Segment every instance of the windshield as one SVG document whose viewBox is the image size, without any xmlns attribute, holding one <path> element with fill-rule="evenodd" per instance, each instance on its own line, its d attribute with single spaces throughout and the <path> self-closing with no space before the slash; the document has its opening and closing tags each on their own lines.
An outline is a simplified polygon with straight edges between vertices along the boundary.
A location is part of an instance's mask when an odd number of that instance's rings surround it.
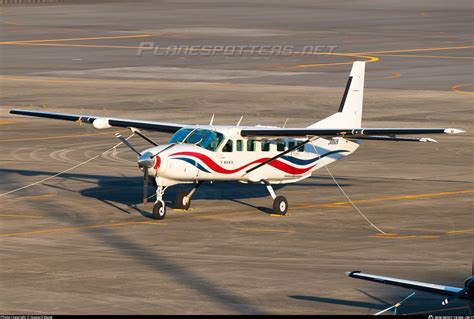
<svg viewBox="0 0 474 319">
<path fill-rule="evenodd" d="M 211 151 L 215 151 L 218 147 L 224 138 L 223 134 L 214 131 L 202 129 L 198 129 L 182 128 L 173 135 L 169 141 L 169 143 L 185 143 L 194 144 L 201 147 Z"/>
</svg>

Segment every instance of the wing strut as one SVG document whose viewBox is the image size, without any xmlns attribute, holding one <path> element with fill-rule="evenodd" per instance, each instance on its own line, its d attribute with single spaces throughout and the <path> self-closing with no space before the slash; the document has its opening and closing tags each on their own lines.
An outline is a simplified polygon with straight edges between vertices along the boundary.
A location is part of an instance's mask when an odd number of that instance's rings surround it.
<svg viewBox="0 0 474 319">
<path fill-rule="evenodd" d="M 246 171 L 246 175 L 247 174 L 271 162 L 274 160 L 279 158 L 296 149 L 318 138 L 318 136 L 315 136 L 306 140 L 302 143 L 296 145 L 283 152 L 282 152 L 271 158 L 248 170 Z"/>
</svg>

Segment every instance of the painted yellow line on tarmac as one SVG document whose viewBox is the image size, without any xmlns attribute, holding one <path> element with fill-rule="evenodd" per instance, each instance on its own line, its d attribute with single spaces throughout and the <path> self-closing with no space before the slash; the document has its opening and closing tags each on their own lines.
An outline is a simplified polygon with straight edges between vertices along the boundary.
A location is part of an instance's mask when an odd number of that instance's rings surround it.
<svg viewBox="0 0 474 319">
<path fill-rule="evenodd" d="M 375 238 L 381 238 L 400 239 L 435 239 L 441 237 L 438 235 L 407 235 L 387 234 L 374 234 L 376 235 L 371 235 L 368 237 Z"/>
<path fill-rule="evenodd" d="M 286 233 L 295 233 L 295 231 L 286 230 L 276 229 L 268 229 L 250 228 L 236 228 L 239 230 L 250 231 L 265 232 L 269 232 Z"/>
<path fill-rule="evenodd" d="M 91 225 L 74 227 L 58 228 L 40 230 L 23 232 L 0 234 L 0 237 L 10 237 L 30 235 L 41 234 L 60 232 L 74 231 L 86 229 L 102 228 L 113 227 L 120 227 L 134 225 L 158 225 L 162 226 L 167 225 L 166 223 L 153 221 L 144 221 L 140 222 L 127 222 L 117 223 L 98 225 Z"/>
<path fill-rule="evenodd" d="M 442 196 L 457 195 L 470 193 L 474 193 L 474 189 L 468 189 L 470 190 L 465 190 L 446 192 L 432 193 L 426 194 L 404 195 L 386 197 L 382 197 L 369 199 L 353 200 L 354 203 L 371 203 L 383 201 L 391 201 L 407 199 L 411 199 L 428 198 Z M 351 203 L 347 201 L 338 202 L 319 204 L 308 204 L 296 205 L 293 207 L 300 208 L 325 207 L 351 208 Z"/>
<path fill-rule="evenodd" d="M 440 236 L 452 235 L 456 235 L 470 233 L 474 232 L 474 229 L 465 229 L 465 230 L 443 231 L 439 234 L 435 235 L 401 235 L 394 233 L 389 233 L 383 234 L 379 233 L 374 235 L 369 235 L 368 237 L 374 238 L 378 238 L 401 239 L 434 239 L 442 237 Z M 434 231 L 426 230 L 422 230 L 420 231 L 427 232 L 438 232 L 440 231 L 432 230 Z M 418 232 L 421 230 L 415 230 Z"/>
<path fill-rule="evenodd" d="M 0 214 L 0 217 L 7 217 L 24 218 L 43 218 L 42 216 L 34 215 L 27 215 L 11 214 Z"/>
<path fill-rule="evenodd" d="M 9 124 L 11 124 L 16 123 L 14 121 L 0 120 L 0 125 Z"/>
<path fill-rule="evenodd" d="M 474 84 L 458 84 L 460 85 L 456 85 L 452 87 L 451 86 L 451 90 L 458 93 L 469 94 L 474 94 L 474 92 L 469 91 L 465 91 L 461 89 L 460 88 L 468 86 L 474 86 Z"/>
<path fill-rule="evenodd" d="M 474 48 L 474 46 L 456 46 L 454 47 L 444 47 L 424 48 L 407 49 L 395 50 L 390 50 L 378 51 L 358 52 L 353 52 L 349 54 L 378 54 L 389 53 L 410 52 L 431 51 L 453 50 L 465 49 Z"/>
<path fill-rule="evenodd" d="M 420 55 L 400 54 L 380 54 L 380 56 L 385 57 L 404 57 L 411 58 L 409 57 L 419 58 L 423 58 L 442 59 L 466 59 L 470 60 L 474 59 L 474 57 L 458 56 L 442 56 L 424 55 Z"/>
<path fill-rule="evenodd" d="M 41 46 L 62 47 L 79 47 L 100 48 L 125 49 L 137 49 L 140 47 L 136 46 L 114 45 L 107 45 L 85 44 L 78 44 L 56 43 L 39 43 L 31 42 L 19 43 L 13 42 L 11 43 L 0 43 L 0 44 L 7 45 L 18 45 L 37 46 Z"/>
<path fill-rule="evenodd" d="M 107 36 L 89 37 L 73 38 L 57 39 L 53 39 L 23 40 L 8 41 L 0 42 L 0 44 L 12 44 L 35 43 L 55 42 L 74 41 L 97 40 L 117 39 L 132 38 L 140 38 L 156 36 L 162 35 L 158 33 L 159 34 L 144 34 L 134 35 L 112 36 Z"/>
<path fill-rule="evenodd" d="M 467 233 L 474 232 L 474 229 L 468 229 L 464 230 L 458 230 L 445 232 L 448 234 L 462 234 Z"/>
</svg>

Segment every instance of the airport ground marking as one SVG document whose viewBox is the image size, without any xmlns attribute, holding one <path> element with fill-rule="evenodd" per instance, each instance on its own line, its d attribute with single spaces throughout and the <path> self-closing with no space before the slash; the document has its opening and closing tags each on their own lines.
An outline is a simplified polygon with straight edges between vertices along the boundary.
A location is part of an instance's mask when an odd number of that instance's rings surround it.
<svg viewBox="0 0 474 319">
<path fill-rule="evenodd" d="M 168 224 L 156 221 L 131 221 L 129 222 L 124 222 L 107 224 L 95 225 L 89 225 L 73 227 L 57 228 L 47 229 L 32 231 L 21 232 L 0 234 L 0 237 L 13 237 L 22 236 L 51 233 L 62 232 L 74 231 L 78 231 L 86 229 L 102 228 L 115 227 L 119 227 L 135 225 L 156 225 L 163 226 Z"/>
<path fill-rule="evenodd" d="M 460 59 L 473 60 L 474 58 L 474 57 L 460 56 L 441 56 L 425 55 L 421 55 L 401 54 L 385 54 L 381 53 L 383 54 L 378 54 L 382 57 L 394 57 L 421 58 L 443 59 Z"/>
<path fill-rule="evenodd" d="M 472 193 L 474 193 L 474 189 L 470 189 L 468 190 L 453 191 L 447 192 L 442 192 L 425 194 L 403 195 L 395 196 L 379 197 L 370 199 L 366 199 L 354 200 L 355 203 L 371 203 L 383 201 L 393 201 L 407 199 L 412 199 L 429 198 L 441 196 L 458 195 Z M 319 204 L 308 204 L 294 205 L 298 208 L 326 207 L 337 208 L 351 208 L 350 202 L 345 201 L 336 202 Z"/>
<path fill-rule="evenodd" d="M 40 39 L 22 40 L 6 41 L 0 42 L 0 44 L 15 44 L 32 43 L 36 43 L 59 42 L 74 41 L 97 40 L 119 39 L 130 38 L 142 38 L 162 35 L 158 33 L 159 34 L 146 34 L 132 35 L 110 36 L 87 37 L 74 38 L 56 39 Z"/>
<path fill-rule="evenodd" d="M 0 125 L 11 124 L 16 123 L 14 121 L 2 120 L 0 120 Z"/>
<path fill-rule="evenodd" d="M 424 48 L 407 49 L 393 50 L 376 51 L 358 52 L 353 52 L 350 54 L 380 54 L 389 53 L 410 52 L 431 51 L 453 50 L 467 49 L 474 48 L 474 46 L 470 45 L 471 46 L 464 46 L 444 47 Z"/>
<path fill-rule="evenodd" d="M 468 86 L 474 86 L 474 84 L 460 84 L 451 87 L 451 90 L 458 93 L 469 94 L 474 94 L 474 92 L 461 90 L 460 88 Z"/>
</svg>

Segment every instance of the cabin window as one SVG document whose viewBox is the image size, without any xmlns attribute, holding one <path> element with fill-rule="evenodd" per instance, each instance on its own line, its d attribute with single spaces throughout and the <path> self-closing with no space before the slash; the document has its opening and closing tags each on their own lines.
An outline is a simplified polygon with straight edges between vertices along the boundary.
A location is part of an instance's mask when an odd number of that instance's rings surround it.
<svg viewBox="0 0 474 319">
<path fill-rule="evenodd" d="M 285 151 L 285 141 L 283 140 L 277 140 L 276 143 L 277 147 L 277 151 Z"/>
<path fill-rule="evenodd" d="M 255 140 L 247 140 L 247 151 L 255 151 L 255 144 L 256 144 Z"/>
<path fill-rule="evenodd" d="M 302 145 L 297 148 L 298 153 L 299 152 L 304 152 L 305 145 L 304 144 L 303 145 L 304 141 L 298 141 L 297 144 L 300 145 Z"/>
<path fill-rule="evenodd" d="M 270 141 L 266 140 L 262 140 L 261 143 L 261 149 L 263 152 L 267 152 L 270 151 Z"/>
<path fill-rule="evenodd" d="M 296 142 L 294 141 L 289 141 L 288 144 L 288 148 L 290 149 L 296 146 Z"/>
<path fill-rule="evenodd" d="M 232 152 L 233 148 L 233 141 L 230 139 L 229 139 L 224 146 L 222 150 L 224 152 Z"/>
<path fill-rule="evenodd" d="M 243 151 L 243 141 L 241 140 L 237 140 L 236 143 L 236 151 Z"/>
</svg>

